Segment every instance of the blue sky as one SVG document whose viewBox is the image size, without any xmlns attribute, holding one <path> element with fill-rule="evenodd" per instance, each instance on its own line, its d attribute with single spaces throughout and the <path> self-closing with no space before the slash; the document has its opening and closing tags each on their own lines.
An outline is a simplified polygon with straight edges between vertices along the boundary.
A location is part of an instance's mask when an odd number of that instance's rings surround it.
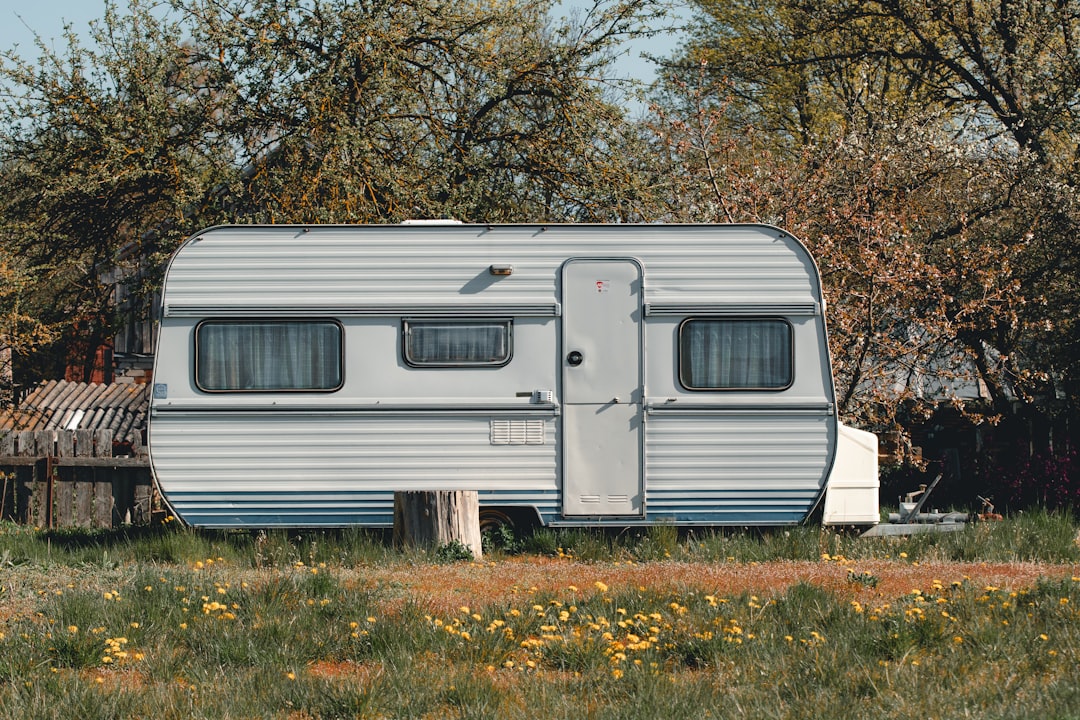
<svg viewBox="0 0 1080 720">
<path fill-rule="evenodd" d="M 104 15 L 105 3 L 101 0 L 38 0 L 29 2 L 6 0 L 0 0 L 0 48 L 7 50 L 18 44 L 18 53 L 26 58 L 35 53 L 34 38 L 35 32 L 47 40 L 54 38 L 58 40 L 55 47 L 62 47 L 62 37 L 64 21 L 69 21 L 80 35 L 86 36 L 89 20 Z"/>
<path fill-rule="evenodd" d="M 88 21 L 104 16 L 105 0 L 0 0 L 0 49 L 9 50 L 18 44 L 17 53 L 25 59 L 37 55 L 34 40 L 35 33 L 53 47 L 60 49 L 64 48 L 63 35 L 64 22 L 68 22 L 80 37 L 88 37 Z M 653 65 L 640 58 L 642 51 L 661 56 L 671 54 L 677 46 L 679 36 L 669 33 L 633 45 L 618 65 L 618 74 L 649 82 L 655 77 Z M 563 7 L 568 8 L 591 6 L 590 0 L 562 0 Z M 125 7 L 124 0 L 118 0 L 118 5 Z"/>
</svg>

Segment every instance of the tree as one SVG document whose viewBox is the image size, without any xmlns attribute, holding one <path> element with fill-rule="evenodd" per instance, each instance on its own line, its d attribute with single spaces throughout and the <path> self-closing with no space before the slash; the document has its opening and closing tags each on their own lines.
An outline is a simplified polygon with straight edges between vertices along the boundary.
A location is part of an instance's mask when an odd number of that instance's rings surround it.
<svg viewBox="0 0 1080 720">
<path fill-rule="evenodd" d="M 1080 101 L 1080 5 L 1072 1 L 1016 0 L 995 3 L 988 0 L 832 0 L 823 3 L 804 0 L 698 0 L 699 20 L 682 56 L 672 62 L 684 80 L 695 75 L 698 64 L 707 64 L 706 82 L 730 81 L 738 112 L 735 119 L 804 145 L 839 125 L 840 131 L 892 120 L 913 109 L 946 111 L 958 136 L 1011 140 L 1016 148 L 1033 152 L 1041 163 L 1057 163 L 1070 174 L 1076 159 L 1077 112 Z"/>
<path fill-rule="evenodd" d="M 15 259 L 0 250 L 0 412 L 7 411 L 15 405 L 18 399 L 18 389 L 15 384 L 14 366 L 17 360 L 32 355 L 41 347 L 53 341 L 55 329 L 27 313 L 24 305 L 26 288 L 32 284 L 34 271 L 24 267 Z"/>
<path fill-rule="evenodd" d="M 1037 240 L 1023 234 L 1025 221 L 1056 206 L 1059 198 L 1049 195 L 1037 168 L 1018 163 L 1014 153 L 989 154 L 976 147 L 959 147 L 937 113 L 909 114 L 908 120 L 825 138 L 800 150 L 777 146 L 773 136 L 738 124 L 725 116 L 730 106 L 726 86 L 707 92 L 703 82 L 685 93 L 686 103 L 673 111 L 659 109 L 653 125 L 657 139 L 657 180 L 668 183 L 658 194 L 670 200 L 662 215 L 680 221 L 765 222 L 782 226 L 807 242 L 823 275 L 839 410 L 849 421 L 878 430 L 896 430 L 930 414 L 943 400 L 962 410 L 974 421 L 995 420 L 1010 409 L 1012 399 L 1034 391 L 1045 378 L 1044 357 L 1024 354 L 1046 318 L 1046 301 L 1037 288 L 1025 288 Z M 990 402 L 970 402 L 980 386 L 990 393 Z"/>
<path fill-rule="evenodd" d="M 936 399 L 949 399 L 963 375 L 987 388 L 989 404 L 971 403 L 953 393 L 955 405 L 989 420 L 1012 411 L 1013 400 L 1030 401 L 1044 395 L 1050 380 L 1077 373 L 1075 356 L 1051 350 L 1074 342 L 1077 208 L 1072 168 L 1077 94 L 1073 38 L 1078 8 L 1074 3 L 909 2 L 905 1 L 807 3 L 802 0 L 774 0 L 721 3 L 704 0 L 698 30 L 671 67 L 674 75 L 662 99 L 662 131 L 676 135 L 665 143 L 687 173 L 695 208 L 723 209 L 721 219 L 762 218 L 782 223 L 804 238 L 817 256 L 831 296 L 829 317 L 842 409 L 879 428 L 928 411 L 933 404 L 919 401 L 917 390 L 936 380 Z"/>
<path fill-rule="evenodd" d="M 189 52 L 174 39 L 182 35 L 178 25 L 161 19 L 136 2 L 130 16 L 120 16 L 112 5 L 102 21 L 92 26 L 93 47 L 85 47 L 70 33 L 65 54 L 56 54 L 40 44 L 41 57 L 35 65 L 7 53 L 0 68 L 0 74 L 10 91 L 0 106 L 0 161 L 5 172 L 0 177 L 0 207 L 6 251 L 22 259 L 26 267 L 49 268 L 26 287 L 26 313 L 60 329 L 69 343 L 77 332 L 92 349 L 108 340 L 113 322 L 112 283 L 125 257 L 142 257 L 139 244 L 152 236 L 168 236 L 161 249 L 166 251 L 187 228 L 187 217 L 234 159 L 228 139 L 215 132 L 214 120 L 220 114 L 216 96 L 206 93 L 206 69 L 190 62 Z"/>
<path fill-rule="evenodd" d="M 549 0 L 496 3 L 480 0 L 453 4 L 418 0 L 406 2 L 264 2 L 190 3 L 200 63 L 218 64 L 230 96 L 231 133 L 241 142 L 251 167 L 250 181 L 233 193 L 233 212 L 265 221 L 369 222 L 445 216 L 484 222 L 588 218 L 607 211 L 588 200 L 595 184 L 626 182 L 622 157 L 606 149 L 622 124 L 622 109 L 607 99 L 601 82 L 620 41 L 641 31 L 646 2 L 598 3 L 580 24 L 552 25 Z"/>
<path fill-rule="evenodd" d="M 828 4 L 816 17 L 816 26 L 848 40 L 842 59 L 886 58 L 895 63 L 895 74 L 906 79 L 923 96 L 960 117 L 972 111 L 989 138 L 1003 132 L 1019 149 L 1032 152 L 1039 163 L 1055 165 L 1068 176 L 1074 172 L 1080 104 L 1080 6 L 1076 2 L 1035 0 L 965 0 L 961 2 L 898 0 L 877 0 L 870 2 L 841 1 Z"/>
<path fill-rule="evenodd" d="M 25 292 L 27 313 L 62 331 L 65 345 L 79 335 L 93 348 L 110 338 L 115 321 L 112 292 L 119 275 L 153 289 L 169 251 L 200 227 L 223 222 L 392 222 L 411 217 L 451 217 L 482 222 L 613 218 L 619 211 L 606 204 L 612 188 L 630 182 L 633 167 L 618 150 L 623 111 L 605 96 L 605 76 L 622 40 L 643 31 L 651 12 L 648 0 L 601 0 L 574 22 L 549 21 L 550 0 L 470 1 L 470 2 L 306 0 L 175 0 L 166 8 L 135 0 L 125 16 L 111 4 L 86 47 L 72 34 L 62 54 L 41 46 L 37 64 L 4 54 L 0 76 L 11 92 L 0 101 L 0 219 L 3 248 L 30 267 L 47 268 Z"/>
</svg>

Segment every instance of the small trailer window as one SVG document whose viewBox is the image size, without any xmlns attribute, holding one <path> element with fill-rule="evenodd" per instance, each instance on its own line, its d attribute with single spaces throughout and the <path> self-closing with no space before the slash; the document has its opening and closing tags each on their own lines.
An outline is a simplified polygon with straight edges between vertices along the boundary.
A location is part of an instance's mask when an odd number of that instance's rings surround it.
<svg viewBox="0 0 1080 720">
<path fill-rule="evenodd" d="M 406 320 L 403 324 L 403 351 L 405 360 L 409 365 L 417 367 L 499 366 L 509 363 L 511 355 L 511 320 Z"/>
<path fill-rule="evenodd" d="M 342 327 L 334 321 L 207 321 L 197 325 L 195 338 L 196 358 L 196 384 L 199 389 L 208 392 L 332 391 L 342 386 Z"/>
<path fill-rule="evenodd" d="M 683 321 L 679 331 L 680 381 L 689 390 L 734 390 L 755 389 L 780 390 L 789 387 L 793 380 L 793 352 L 792 329 L 789 323 L 781 319 L 695 318 Z"/>
</svg>

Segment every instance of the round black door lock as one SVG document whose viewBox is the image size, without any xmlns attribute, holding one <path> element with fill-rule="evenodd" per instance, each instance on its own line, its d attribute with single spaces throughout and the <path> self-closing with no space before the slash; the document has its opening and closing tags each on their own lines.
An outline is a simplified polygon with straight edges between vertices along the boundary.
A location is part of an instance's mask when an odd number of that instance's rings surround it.
<svg viewBox="0 0 1080 720">
<path fill-rule="evenodd" d="M 566 358 L 568 365 L 575 367 L 580 365 L 583 361 L 583 354 L 579 351 L 570 351 Z"/>
</svg>

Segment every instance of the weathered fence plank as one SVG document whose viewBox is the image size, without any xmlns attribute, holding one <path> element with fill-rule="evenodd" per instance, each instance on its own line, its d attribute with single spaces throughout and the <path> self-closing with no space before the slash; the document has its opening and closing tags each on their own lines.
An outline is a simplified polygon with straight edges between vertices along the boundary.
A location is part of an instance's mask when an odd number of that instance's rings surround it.
<svg viewBox="0 0 1080 720">
<path fill-rule="evenodd" d="M 114 510 L 113 483 L 105 481 L 102 473 L 94 472 L 94 509 L 93 526 L 101 528 L 112 527 Z M 111 429 L 100 429 L 94 432 L 94 455 L 98 457 L 111 457 L 112 449 L 113 433 Z"/>
<path fill-rule="evenodd" d="M 55 437 L 55 444 L 56 450 L 55 455 L 58 457 L 71 457 L 75 455 L 74 438 L 74 433 L 69 431 L 57 431 Z"/>
<path fill-rule="evenodd" d="M 138 473 L 135 479 L 133 492 L 134 498 L 131 522 L 136 525 L 145 525 L 150 523 L 152 518 L 153 488 L 149 473 Z"/>
<path fill-rule="evenodd" d="M 78 526 L 88 526 L 92 525 L 93 511 L 94 486 L 93 479 L 93 470 L 88 468 L 75 468 L 79 478 L 75 484 L 75 513 L 74 524 Z"/>
<path fill-rule="evenodd" d="M 42 527 L 110 527 L 123 523 L 148 524 L 152 518 L 153 489 L 146 455 L 113 457 L 113 435 L 111 431 L 63 430 L 9 432 L 0 436 L 0 518 Z"/>
<path fill-rule="evenodd" d="M 86 429 L 80 429 L 73 432 L 73 436 L 76 456 L 82 458 L 94 456 L 93 437 L 93 431 Z"/>
<path fill-rule="evenodd" d="M 34 454 L 40 458 L 34 465 L 34 473 L 29 522 L 36 527 L 49 527 L 52 523 L 53 477 L 53 470 L 50 458 L 56 455 L 55 448 L 55 430 L 39 430 L 34 433 Z"/>
<path fill-rule="evenodd" d="M 20 431 L 16 433 L 16 454 L 20 456 L 29 457 L 33 457 L 36 453 L 35 435 L 34 431 Z"/>
<path fill-rule="evenodd" d="M 40 461 L 36 457 L 36 433 L 32 431 L 20 431 L 16 439 L 17 446 L 16 451 L 19 456 L 33 459 L 30 464 L 20 467 L 17 473 L 17 514 L 20 522 L 37 525 L 36 503 L 38 495 L 36 491 Z"/>
<path fill-rule="evenodd" d="M 55 431 L 51 430 L 38 430 L 33 433 L 34 437 L 34 450 L 33 454 L 40 457 L 55 456 Z"/>
<path fill-rule="evenodd" d="M 112 484 L 96 476 L 94 484 L 94 512 L 92 526 L 100 528 L 105 528 L 112 527 L 113 523 L 113 507 Z"/>
<path fill-rule="evenodd" d="M 51 469 L 48 458 L 37 460 L 32 469 L 32 474 L 27 515 L 27 522 L 36 527 L 48 527 L 50 518 L 49 509 L 50 505 L 52 485 L 49 478 Z"/>
<path fill-rule="evenodd" d="M 55 468 L 54 473 L 53 491 L 54 503 L 53 525 L 61 527 L 72 526 L 76 524 L 74 499 L 75 487 L 73 475 L 73 469 L 63 469 Z"/>
<path fill-rule="evenodd" d="M 92 454 L 98 457 L 111 457 L 113 453 L 112 447 L 113 441 L 113 431 L 110 429 L 99 429 L 94 432 L 93 443 L 94 441 L 94 451 Z"/>
</svg>

